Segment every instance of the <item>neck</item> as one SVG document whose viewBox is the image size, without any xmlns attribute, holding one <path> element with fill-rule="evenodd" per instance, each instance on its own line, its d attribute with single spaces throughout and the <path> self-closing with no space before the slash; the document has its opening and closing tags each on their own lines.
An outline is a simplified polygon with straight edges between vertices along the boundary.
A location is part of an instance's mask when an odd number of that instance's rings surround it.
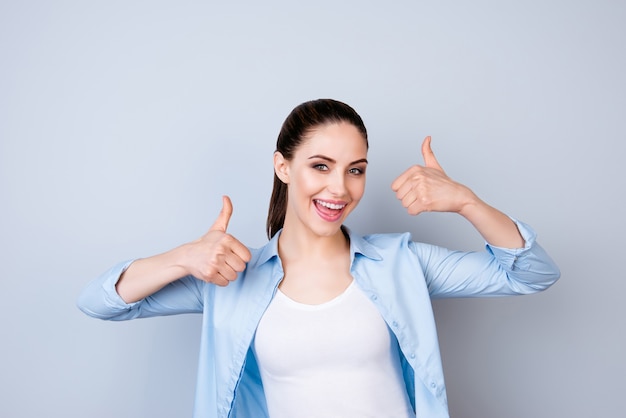
<svg viewBox="0 0 626 418">
<path fill-rule="evenodd" d="M 327 260 L 345 253 L 349 251 L 349 242 L 341 229 L 332 235 L 328 236 L 322 236 L 316 235 L 310 231 L 298 231 L 294 228 L 284 227 L 279 238 L 279 255 L 283 261 L 296 260 L 302 260 L 304 254 L 308 260 L 324 259 Z"/>
</svg>

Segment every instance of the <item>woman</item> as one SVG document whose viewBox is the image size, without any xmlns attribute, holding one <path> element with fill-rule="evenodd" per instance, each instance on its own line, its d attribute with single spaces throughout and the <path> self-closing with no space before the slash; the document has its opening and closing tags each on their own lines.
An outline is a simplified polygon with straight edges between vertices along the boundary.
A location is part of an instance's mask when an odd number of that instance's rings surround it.
<svg viewBox="0 0 626 418">
<path fill-rule="evenodd" d="M 450 179 L 438 164 L 427 136 L 422 147 L 425 165 L 411 167 L 394 181 L 391 188 L 412 216 L 425 211 L 455 212 L 469 220 L 488 243 L 485 252 L 465 253 L 411 241 L 409 234 L 383 234 L 360 237 L 342 225 L 364 194 L 368 144 L 366 129 L 359 115 L 348 104 L 324 99 L 303 103 L 293 110 L 282 126 L 274 156 L 275 175 L 267 225 L 270 240 L 263 248 L 251 250 L 226 232 L 233 207 L 228 197 L 224 197 L 222 211 L 209 231 L 199 239 L 157 256 L 120 263 L 87 286 L 79 301 L 79 307 L 90 316 L 112 320 L 195 312 L 204 316 L 194 417 L 448 417 L 448 411 L 440 356 L 430 298 L 526 294 L 544 290 L 559 278 L 559 269 L 537 243 L 532 229 L 482 202 L 470 189 Z"/>
</svg>

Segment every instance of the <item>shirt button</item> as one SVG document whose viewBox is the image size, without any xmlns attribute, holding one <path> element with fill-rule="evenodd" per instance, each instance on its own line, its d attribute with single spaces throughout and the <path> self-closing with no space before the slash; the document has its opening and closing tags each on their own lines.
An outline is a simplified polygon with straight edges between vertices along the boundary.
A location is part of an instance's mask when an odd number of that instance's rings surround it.
<svg viewBox="0 0 626 418">
<path fill-rule="evenodd" d="M 431 388 L 435 389 L 437 386 L 435 382 L 431 382 Z"/>
<path fill-rule="evenodd" d="M 373 301 L 377 300 L 377 295 L 373 294 L 372 296 L 371 294 L 371 298 Z"/>
<path fill-rule="evenodd" d="M 411 353 L 410 356 L 411 359 L 414 359 L 416 357 L 415 353 Z"/>
<path fill-rule="evenodd" d="M 392 322 L 393 327 L 398 327 L 398 323 L 395 321 Z"/>
</svg>

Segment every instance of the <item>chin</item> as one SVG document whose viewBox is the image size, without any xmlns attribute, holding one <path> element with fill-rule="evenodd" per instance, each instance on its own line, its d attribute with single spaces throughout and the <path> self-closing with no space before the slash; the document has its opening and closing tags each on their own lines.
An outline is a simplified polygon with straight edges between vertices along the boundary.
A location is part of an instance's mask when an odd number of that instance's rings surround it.
<svg viewBox="0 0 626 418">
<path fill-rule="evenodd" d="M 335 235 L 340 232 L 345 219 L 345 216 L 341 219 L 333 222 L 328 222 L 320 219 L 316 225 L 311 225 L 311 230 L 317 235 L 323 237 L 331 237 Z"/>
<path fill-rule="evenodd" d="M 340 224 L 336 227 L 331 229 L 329 228 L 325 228 L 324 230 L 320 230 L 314 231 L 318 236 L 325 237 L 332 237 L 336 235 L 340 230 L 341 232 L 341 224 Z"/>
</svg>

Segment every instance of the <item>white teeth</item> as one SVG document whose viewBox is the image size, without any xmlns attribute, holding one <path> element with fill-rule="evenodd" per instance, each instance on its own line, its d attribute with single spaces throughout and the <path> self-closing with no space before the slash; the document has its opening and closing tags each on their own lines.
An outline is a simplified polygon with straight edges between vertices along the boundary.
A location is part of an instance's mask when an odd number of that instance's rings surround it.
<svg viewBox="0 0 626 418">
<path fill-rule="evenodd" d="M 341 205 L 331 203 L 322 201 L 320 200 L 316 200 L 316 202 L 322 206 L 326 207 L 330 209 L 337 210 L 343 209 L 346 205 L 345 204 Z"/>
</svg>

